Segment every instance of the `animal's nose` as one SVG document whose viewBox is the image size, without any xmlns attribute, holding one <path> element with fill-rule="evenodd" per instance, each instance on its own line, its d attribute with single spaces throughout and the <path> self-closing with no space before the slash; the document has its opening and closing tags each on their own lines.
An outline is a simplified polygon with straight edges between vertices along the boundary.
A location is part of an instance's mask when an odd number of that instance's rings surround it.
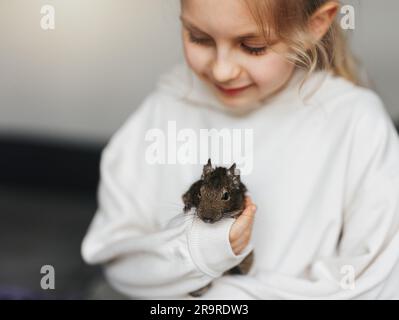
<svg viewBox="0 0 399 320">
<path fill-rule="evenodd" d="M 205 218 L 202 220 L 206 223 L 213 223 L 214 221 L 214 219 L 212 218 Z"/>
</svg>

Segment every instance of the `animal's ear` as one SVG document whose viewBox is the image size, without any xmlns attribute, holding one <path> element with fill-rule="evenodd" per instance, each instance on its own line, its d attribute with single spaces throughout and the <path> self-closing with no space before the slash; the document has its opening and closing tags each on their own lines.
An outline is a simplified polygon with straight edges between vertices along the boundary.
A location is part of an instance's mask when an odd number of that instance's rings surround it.
<svg viewBox="0 0 399 320">
<path fill-rule="evenodd" d="M 236 163 L 235 163 L 228 169 L 227 173 L 228 175 L 239 176 L 240 174 L 240 170 L 238 169 L 236 169 Z"/>
<path fill-rule="evenodd" d="M 209 158 L 207 163 L 203 168 L 203 170 L 202 179 L 206 178 L 204 177 L 206 176 L 213 171 L 212 165 L 211 163 L 211 159 Z"/>
<path fill-rule="evenodd" d="M 227 171 L 227 175 L 231 177 L 232 179 L 232 183 L 234 188 L 239 189 L 240 183 L 240 173 L 239 169 L 236 169 L 236 163 L 234 163 Z"/>
</svg>

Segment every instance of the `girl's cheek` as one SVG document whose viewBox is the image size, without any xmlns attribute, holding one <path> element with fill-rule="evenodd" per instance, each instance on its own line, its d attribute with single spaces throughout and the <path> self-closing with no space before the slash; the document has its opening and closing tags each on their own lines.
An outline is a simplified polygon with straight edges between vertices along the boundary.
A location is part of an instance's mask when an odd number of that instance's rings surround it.
<svg viewBox="0 0 399 320">
<path fill-rule="evenodd" d="M 191 69 L 197 73 L 202 73 L 205 71 L 208 59 L 207 57 L 207 53 L 206 51 L 191 44 L 186 44 L 184 49 L 185 55 L 186 60 Z"/>
<path fill-rule="evenodd" d="M 282 56 L 275 53 L 270 53 L 263 61 L 251 66 L 252 73 L 252 78 L 257 82 L 259 86 L 275 84 L 278 85 L 286 81 L 287 77 L 292 73 L 293 65 L 289 62 Z"/>
<path fill-rule="evenodd" d="M 203 58 L 199 51 L 191 48 L 187 48 L 186 53 L 186 59 L 188 64 L 191 68 L 192 69 L 197 72 L 203 69 L 203 63 L 204 65 Z"/>
</svg>

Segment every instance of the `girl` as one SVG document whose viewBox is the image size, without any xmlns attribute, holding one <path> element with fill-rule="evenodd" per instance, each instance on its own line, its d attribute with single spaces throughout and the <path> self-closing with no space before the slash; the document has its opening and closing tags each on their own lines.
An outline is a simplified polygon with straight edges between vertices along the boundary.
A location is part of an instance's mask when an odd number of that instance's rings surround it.
<svg viewBox="0 0 399 320">
<path fill-rule="evenodd" d="M 379 97 L 369 89 L 360 87 L 354 64 L 335 19 L 339 6 L 339 2 L 324 0 L 181 0 L 182 36 L 186 61 L 161 77 L 157 88 L 114 136 L 103 152 L 98 196 L 99 206 L 82 246 L 82 256 L 90 264 L 103 263 L 108 281 L 114 288 L 132 298 L 189 298 L 187 294 L 213 283 L 202 299 L 367 299 L 399 297 L 399 145 L 397 133 Z M 232 159 L 223 158 L 218 163 L 227 167 L 235 161 L 242 170 L 241 178 L 250 192 L 245 210 L 239 218 L 224 219 L 212 224 L 206 223 L 191 214 L 182 214 L 182 195 L 199 177 L 208 158 L 220 159 L 219 148 L 212 143 L 209 153 L 204 153 L 201 129 L 209 129 L 211 138 L 223 130 L 245 132 L 245 155 L 235 152 Z M 248 275 L 222 276 L 225 271 L 240 263 L 253 248 L 256 259 Z M 229 151 L 240 142 L 233 139 Z"/>
</svg>

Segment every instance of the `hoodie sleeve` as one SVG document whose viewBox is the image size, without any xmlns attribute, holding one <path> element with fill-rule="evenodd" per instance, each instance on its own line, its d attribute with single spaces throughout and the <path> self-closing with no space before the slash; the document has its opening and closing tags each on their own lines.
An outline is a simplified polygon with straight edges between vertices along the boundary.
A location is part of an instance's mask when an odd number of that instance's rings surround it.
<svg viewBox="0 0 399 320">
<path fill-rule="evenodd" d="M 173 219 L 162 226 L 157 218 L 163 215 L 156 203 L 161 178 L 163 170 L 168 170 L 166 165 L 150 165 L 144 156 L 146 152 L 145 136 L 148 129 L 157 127 L 162 119 L 160 98 L 154 95 L 149 97 L 137 111 L 113 137 L 102 153 L 100 172 L 100 182 L 98 190 L 98 208 L 82 244 L 82 256 L 88 264 L 102 264 L 105 270 L 105 276 L 114 288 L 132 298 L 155 298 L 183 296 L 206 285 L 225 271 L 240 263 L 252 248 L 248 246 L 240 255 L 234 255 L 229 242 L 229 231 L 235 219 L 226 219 L 212 225 L 204 223 L 191 215 L 183 214 L 177 208 Z"/>
<path fill-rule="evenodd" d="M 352 146 L 348 159 L 347 176 L 342 231 L 335 256 L 316 258 L 310 266 L 307 273 L 297 277 L 279 274 L 265 271 L 255 272 L 253 277 L 247 277 L 246 281 L 239 282 L 232 278 L 218 279 L 213 290 L 204 295 L 203 299 L 215 299 L 220 292 L 228 292 L 227 298 L 241 297 L 243 299 L 399 299 L 399 139 L 395 128 L 378 97 L 373 94 L 367 97 L 366 103 L 359 109 L 361 113 L 357 118 L 353 135 Z"/>
<path fill-rule="evenodd" d="M 378 96 L 371 93 L 368 101 L 357 124 L 354 135 L 352 151 L 348 168 L 346 199 L 342 236 L 338 249 L 338 260 L 331 264 L 330 268 L 326 268 L 325 272 L 339 272 L 340 285 L 341 291 L 337 296 L 346 297 L 368 299 L 399 297 L 399 141 L 397 132 L 391 120 Z M 353 284 L 350 280 L 350 271 L 353 271 Z"/>
</svg>

